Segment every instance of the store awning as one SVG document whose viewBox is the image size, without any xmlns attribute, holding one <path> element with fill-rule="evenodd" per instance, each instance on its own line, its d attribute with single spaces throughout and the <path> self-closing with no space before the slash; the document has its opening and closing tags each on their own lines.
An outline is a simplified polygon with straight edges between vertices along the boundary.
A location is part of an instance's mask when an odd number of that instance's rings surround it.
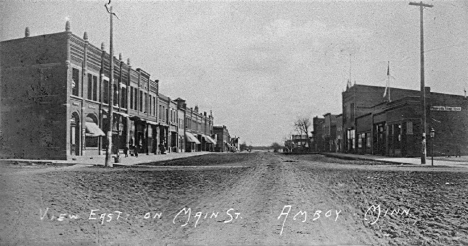
<svg viewBox="0 0 468 246">
<path fill-rule="evenodd" d="M 211 137 L 207 135 L 203 135 L 203 136 L 207 142 L 212 144 L 216 144 L 216 141 L 211 138 Z"/>
<path fill-rule="evenodd" d="M 185 133 L 185 134 L 187 138 L 188 141 L 191 142 L 198 144 L 200 144 L 200 141 L 192 134 L 188 132 Z"/>
<path fill-rule="evenodd" d="M 116 114 L 120 115 L 124 117 L 129 117 L 129 115 L 123 112 L 115 111 L 112 112 L 115 114 Z M 108 113 L 108 109 L 102 109 L 103 112 Z"/>
<path fill-rule="evenodd" d="M 158 125 L 158 123 L 153 121 L 147 120 L 146 122 L 149 124 L 154 125 Z"/>
<path fill-rule="evenodd" d="M 90 137 L 94 137 L 105 136 L 105 134 L 95 123 L 91 122 L 85 122 L 86 130 L 86 136 Z"/>
<path fill-rule="evenodd" d="M 115 111 L 112 113 L 118 114 L 124 117 L 129 117 L 129 115 L 125 113 L 121 112 L 117 112 L 119 111 L 115 112 Z"/>
</svg>

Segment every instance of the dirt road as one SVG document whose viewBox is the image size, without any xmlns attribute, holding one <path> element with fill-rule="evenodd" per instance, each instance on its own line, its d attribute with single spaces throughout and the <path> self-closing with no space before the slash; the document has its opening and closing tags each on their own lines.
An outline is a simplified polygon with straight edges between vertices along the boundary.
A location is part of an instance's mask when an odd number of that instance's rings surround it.
<svg viewBox="0 0 468 246">
<path fill-rule="evenodd" d="M 218 196 L 207 196 L 200 200 L 201 211 L 209 211 L 226 210 L 231 208 L 240 213 L 239 219 L 227 224 L 216 224 L 209 221 L 202 221 L 197 227 L 190 230 L 190 238 L 202 244 L 216 244 L 220 243 L 248 245 L 253 244 L 270 245 L 299 244 L 303 245 L 348 244 L 373 244 L 377 242 L 358 223 L 359 218 L 354 218 L 353 209 L 335 199 L 333 195 L 326 187 L 298 169 L 298 163 L 277 155 L 261 153 L 252 161 L 253 167 L 240 177 L 238 181 Z"/>
<path fill-rule="evenodd" d="M 211 155 L 136 167 L 111 169 L 92 167 L 45 168 L 40 166 L 0 166 L 0 221 L 0 245 L 43 245 L 225 245 L 364 245 L 422 243 L 446 245 L 466 243 L 468 226 L 466 216 L 466 172 L 438 171 L 431 178 L 438 177 L 437 182 L 453 182 L 438 192 L 436 187 L 426 184 L 425 176 L 419 178 L 420 173 L 433 175 L 431 170 L 417 170 L 395 167 L 377 166 L 372 163 L 346 162 L 315 157 L 290 157 L 268 153 Z M 425 204 L 425 199 L 434 199 L 435 195 L 449 203 Z M 427 206 L 422 214 L 415 210 L 416 206 Z M 394 215 L 391 210 L 384 213 L 386 207 L 399 210 Z M 411 207 L 408 215 L 403 212 Z"/>
</svg>

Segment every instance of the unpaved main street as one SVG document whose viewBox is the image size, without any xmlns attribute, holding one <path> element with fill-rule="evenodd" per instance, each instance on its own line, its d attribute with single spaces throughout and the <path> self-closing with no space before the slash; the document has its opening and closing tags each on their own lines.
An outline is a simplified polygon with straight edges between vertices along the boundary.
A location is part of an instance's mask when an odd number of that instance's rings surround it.
<svg viewBox="0 0 468 246">
<path fill-rule="evenodd" d="M 467 196 L 467 172 L 460 169 L 377 165 L 371 162 L 347 161 L 315 156 L 287 156 L 270 153 L 242 153 L 238 154 L 216 154 L 130 167 L 117 167 L 110 169 L 95 167 L 65 167 L 61 168 L 23 165 L 1 165 L 0 188 L 0 245 L 7 245 L 199 245 L 323 245 L 350 244 L 354 245 L 403 244 L 415 244 L 456 245 L 468 243 Z"/>
</svg>

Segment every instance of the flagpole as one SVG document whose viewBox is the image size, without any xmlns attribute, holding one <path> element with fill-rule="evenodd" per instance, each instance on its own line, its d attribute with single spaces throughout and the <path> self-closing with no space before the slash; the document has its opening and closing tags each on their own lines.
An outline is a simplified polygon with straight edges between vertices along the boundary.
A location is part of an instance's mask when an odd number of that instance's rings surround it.
<svg viewBox="0 0 468 246">
<path fill-rule="evenodd" d="M 108 167 L 113 167 L 113 164 L 111 160 L 112 148 L 112 139 L 113 117 L 113 79 L 114 75 L 113 52 L 113 17 L 112 6 L 109 6 L 110 12 L 109 10 L 110 18 L 110 72 L 109 81 L 110 79 L 108 86 L 109 97 L 108 124 L 108 130 L 107 135 L 108 143 L 106 151 L 105 162 L 105 166 Z"/>
<path fill-rule="evenodd" d="M 391 94 L 390 83 L 390 68 L 389 66 L 390 62 L 388 61 L 387 79 L 388 93 L 388 101 L 391 102 L 391 96 L 390 92 Z"/>
</svg>

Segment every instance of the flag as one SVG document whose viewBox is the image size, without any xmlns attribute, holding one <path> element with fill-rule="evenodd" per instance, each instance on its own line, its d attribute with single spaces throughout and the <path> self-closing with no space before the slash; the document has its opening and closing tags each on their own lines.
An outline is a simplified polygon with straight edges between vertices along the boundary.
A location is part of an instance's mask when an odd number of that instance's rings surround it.
<svg viewBox="0 0 468 246">
<path fill-rule="evenodd" d="M 383 96 L 384 98 L 387 97 L 387 93 L 388 95 L 388 101 L 390 101 L 390 90 L 389 86 L 390 72 L 389 63 L 388 61 L 387 74 L 387 81 Z"/>
<path fill-rule="evenodd" d="M 352 87 L 351 80 L 348 80 L 347 83 L 347 89 L 351 88 Z"/>
</svg>

